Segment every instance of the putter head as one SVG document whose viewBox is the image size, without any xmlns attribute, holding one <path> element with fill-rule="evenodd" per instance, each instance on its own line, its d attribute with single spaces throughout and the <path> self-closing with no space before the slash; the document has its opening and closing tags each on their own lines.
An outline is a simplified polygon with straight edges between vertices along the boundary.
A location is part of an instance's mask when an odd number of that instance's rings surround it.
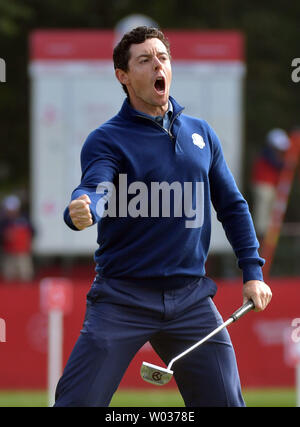
<svg viewBox="0 0 300 427">
<path fill-rule="evenodd" d="M 167 384 L 171 379 L 173 375 L 173 371 L 166 368 L 163 368 L 143 361 L 140 372 L 142 378 L 146 381 L 152 384 L 161 386 Z"/>
</svg>

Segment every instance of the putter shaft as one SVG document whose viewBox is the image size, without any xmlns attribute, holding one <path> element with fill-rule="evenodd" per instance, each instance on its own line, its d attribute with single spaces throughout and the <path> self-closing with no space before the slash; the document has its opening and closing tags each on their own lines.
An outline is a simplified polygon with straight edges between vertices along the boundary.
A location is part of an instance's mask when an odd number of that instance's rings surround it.
<svg viewBox="0 0 300 427">
<path fill-rule="evenodd" d="M 167 369 L 170 370 L 174 362 L 176 361 L 190 352 L 211 338 L 218 333 L 223 329 L 231 324 L 234 320 L 233 318 L 229 318 L 229 319 L 213 331 L 208 335 L 189 348 L 172 359 L 168 365 Z"/>
<path fill-rule="evenodd" d="M 228 320 L 223 323 L 210 333 L 202 339 L 172 359 L 168 364 L 167 368 L 162 368 L 158 366 L 144 362 L 143 363 L 141 369 L 141 375 L 144 380 L 153 384 L 158 385 L 163 385 L 169 382 L 173 374 L 171 368 L 175 361 L 176 361 L 184 356 L 217 334 L 223 329 L 240 318 L 251 310 L 255 308 L 255 306 L 252 300 L 249 300 L 231 315 Z"/>
<path fill-rule="evenodd" d="M 255 307 L 253 302 L 252 300 L 248 300 L 244 305 L 237 310 L 230 316 L 228 320 L 223 323 L 209 334 L 201 340 L 196 343 L 192 346 L 172 359 L 168 365 L 167 369 L 170 370 L 175 361 L 176 361 L 187 354 L 192 351 L 199 346 L 218 333 L 223 329 L 231 324 L 247 313 Z"/>
</svg>

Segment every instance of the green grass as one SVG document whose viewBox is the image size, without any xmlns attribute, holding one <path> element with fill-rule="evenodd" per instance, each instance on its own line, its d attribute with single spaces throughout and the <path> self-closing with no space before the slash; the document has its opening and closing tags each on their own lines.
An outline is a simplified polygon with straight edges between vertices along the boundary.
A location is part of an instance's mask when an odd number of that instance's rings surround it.
<svg viewBox="0 0 300 427">
<path fill-rule="evenodd" d="M 0 407 L 43 407 L 47 406 L 47 393 L 44 391 L 0 391 Z"/>
<path fill-rule="evenodd" d="M 171 390 L 165 391 L 158 389 L 154 390 L 140 391 L 135 390 L 134 392 L 130 390 L 126 391 L 121 390 L 116 393 L 113 398 L 111 402 L 111 407 L 146 407 L 185 407 L 181 396 L 178 391 L 174 390 L 174 391 Z"/>
<path fill-rule="evenodd" d="M 284 389 L 278 389 L 274 388 L 272 389 L 249 389 L 244 392 L 244 398 L 248 407 L 296 407 L 296 393 L 295 389 L 286 388 Z"/>
<path fill-rule="evenodd" d="M 178 391 L 166 390 L 124 390 L 120 389 L 114 396 L 111 403 L 110 407 L 183 407 L 184 405 L 181 397 Z M 284 389 L 251 389 L 243 391 L 247 407 L 294 407 L 296 404 L 296 393 L 294 389 L 286 388 Z M 0 407 L 47 407 L 47 393 L 44 391 L 0 391 Z"/>
</svg>

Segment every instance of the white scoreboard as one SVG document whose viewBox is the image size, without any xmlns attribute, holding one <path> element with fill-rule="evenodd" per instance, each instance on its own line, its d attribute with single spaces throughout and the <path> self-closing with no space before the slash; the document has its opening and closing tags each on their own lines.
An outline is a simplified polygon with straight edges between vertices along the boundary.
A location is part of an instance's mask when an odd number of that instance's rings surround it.
<svg viewBox="0 0 300 427">
<path fill-rule="evenodd" d="M 41 31 L 32 32 L 30 40 L 31 116 L 31 191 L 32 203 L 31 208 L 32 218 L 37 232 L 34 245 L 35 253 L 45 255 L 85 255 L 92 254 L 96 247 L 96 226 L 78 233 L 68 229 L 63 220 L 63 212 L 69 201 L 72 190 L 79 184 L 81 175 L 80 162 L 81 147 L 89 133 L 119 111 L 125 95 L 115 76 L 111 57 L 115 39 L 114 31 L 73 31 L 65 30 Z M 171 44 L 173 71 L 173 81 L 170 94 L 185 108 L 185 113 L 204 119 L 214 128 L 221 140 L 226 159 L 241 189 L 242 152 L 243 148 L 243 84 L 245 73 L 243 37 L 239 32 L 216 32 L 164 31 Z M 230 247 L 213 211 L 211 252 L 229 251 Z"/>
</svg>

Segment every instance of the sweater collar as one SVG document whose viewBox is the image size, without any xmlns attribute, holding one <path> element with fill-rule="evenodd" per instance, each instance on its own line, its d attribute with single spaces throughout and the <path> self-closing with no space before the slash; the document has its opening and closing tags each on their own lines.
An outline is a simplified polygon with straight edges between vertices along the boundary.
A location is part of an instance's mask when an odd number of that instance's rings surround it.
<svg viewBox="0 0 300 427">
<path fill-rule="evenodd" d="M 147 119 L 148 115 L 138 111 L 133 108 L 130 104 L 128 97 L 124 100 L 124 101 L 120 111 L 119 110 L 119 114 L 125 118 L 133 118 L 138 117 L 145 116 Z M 177 116 L 183 112 L 184 108 L 185 107 L 180 106 L 173 97 L 169 96 L 169 101 L 171 102 L 173 109 L 173 117 Z"/>
</svg>

